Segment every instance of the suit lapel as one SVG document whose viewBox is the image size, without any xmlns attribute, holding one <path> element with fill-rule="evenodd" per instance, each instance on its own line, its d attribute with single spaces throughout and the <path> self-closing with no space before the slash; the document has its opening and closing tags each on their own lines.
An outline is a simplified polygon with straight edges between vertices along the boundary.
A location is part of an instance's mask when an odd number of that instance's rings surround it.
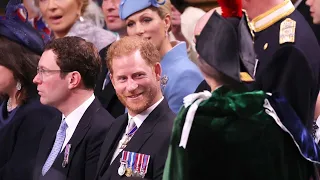
<svg viewBox="0 0 320 180">
<path fill-rule="evenodd" d="M 100 158 L 103 158 L 99 164 L 98 166 L 99 170 L 98 169 L 99 174 L 97 175 L 99 175 L 101 171 L 103 173 L 109 165 L 111 161 L 112 157 L 121 138 L 125 130 L 125 128 L 128 122 L 128 116 L 129 115 L 125 114 L 116 119 L 114 123 L 110 129 L 102 146 L 101 151 Z"/>
<path fill-rule="evenodd" d="M 140 127 L 128 143 L 127 147 L 123 150 L 126 150 L 132 152 L 138 152 L 150 136 L 152 135 L 154 127 L 155 127 L 162 115 L 161 114 L 162 110 L 167 106 L 165 100 L 163 100 L 149 115 L 144 121 Z"/>
<path fill-rule="evenodd" d="M 101 107 L 101 106 L 97 99 L 95 99 L 92 103 L 87 109 L 81 118 L 71 138 L 67 144 L 68 144 L 71 146 L 69 154 L 69 163 L 70 163 L 77 147 L 80 143 L 87 133 L 90 127 L 90 123 L 92 118 L 92 115 L 96 113 Z M 64 156 L 65 147 L 61 154 L 60 155 L 60 156 Z M 60 164 L 62 163 L 60 162 L 59 162 L 55 161 Z"/>
<path fill-rule="evenodd" d="M 160 113 L 167 112 L 169 108 L 166 100 L 163 100 L 149 115 L 145 120 L 137 131 L 128 143 L 127 147 L 123 150 L 125 151 L 134 152 L 140 152 L 141 149 L 146 142 L 151 136 L 157 123 L 161 120 L 161 116 L 165 115 Z M 102 179 L 106 179 L 104 177 L 113 177 L 115 172 L 116 172 L 117 175 L 117 170 L 120 165 L 120 159 L 123 153 L 119 153 L 108 169 L 107 173 L 106 171 Z"/>
</svg>

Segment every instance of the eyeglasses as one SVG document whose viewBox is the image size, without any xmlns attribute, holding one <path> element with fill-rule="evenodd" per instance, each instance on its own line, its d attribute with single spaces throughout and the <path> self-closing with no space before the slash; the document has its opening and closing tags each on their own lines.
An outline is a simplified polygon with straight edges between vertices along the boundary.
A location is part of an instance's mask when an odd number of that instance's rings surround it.
<svg viewBox="0 0 320 180">
<path fill-rule="evenodd" d="M 44 69 L 39 67 L 37 67 L 37 73 L 40 77 L 42 80 L 44 75 L 46 76 L 50 74 L 51 73 L 69 73 L 70 71 L 55 70 Z"/>
</svg>

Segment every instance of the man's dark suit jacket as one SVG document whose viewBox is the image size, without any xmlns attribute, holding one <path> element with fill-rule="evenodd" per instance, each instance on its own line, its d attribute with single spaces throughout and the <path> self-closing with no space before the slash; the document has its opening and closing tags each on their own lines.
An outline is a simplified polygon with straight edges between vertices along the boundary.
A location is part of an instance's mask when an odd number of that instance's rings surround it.
<svg viewBox="0 0 320 180">
<path fill-rule="evenodd" d="M 62 167 L 65 149 L 58 155 L 52 166 L 46 174 L 42 177 L 42 168 L 50 153 L 54 143 L 57 131 L 58 131 L 61 121 L 61 116 L 55 118 L 55 120 L 47 127 L 41 140 L 37 157 L 36 166 L 34 176 L 34 180 L 92 180 L 95 176 L 101 146 L 106 134 L 110 127 L 114 119 L 101 105 L 97 99 L 95 99 L 85 112 L 75 130 L 68 144 L 71 144 L 71 146 L 68 164 L 64 167 Z"/>
<path fill-rule="evenodd" d="M 99 100 L 104 108 L 115 118 L 116 118 L 125 113 L 125 108 L 121 102 L 119 100 L 115 92 L 115 90 L 111 82 L 111 81 L 107 84 L 103 90 L 102 90 L 104 82 L 105 79 L 108 71 L 108 69 L 106 65 L 106 59 L 107 51 L 110 46 L 110 45 L 101 50 L 99 53 L 101 58 L 102 66 L 102 71 L 98 78 L 96 87 L 95 88 L 95 94 L 96 96 Z"/>
<path fill-rule="evenodd" d="M 163 100 L 149 115 L 144 121 L 130 141 L 124 151 L 134 152 L 149 155 L 151 155 L 148 169 L 145 178 L 148 179 L 152 179 L 161 180 L 169 146 L 171 134 L 173 123 L 175 117 L 174 113 L 170 109 L 166 100 Z M 96 179 L 99 180 L 107 180 L 111 179 L 113 180 L 124 179 L 127 177 L 125 176 L 120 177 L 118 174 L 118 169 L 120 165 L 121 152 L 114 160 L 110 166 L 110 163 L 113 155 L 121 138 L 125 131 L 126 127 L 128 123 L 128 114 L 125 114 L 117 118 L 112 127 L 108 133 L 104 142 L 102 146 L 98 164 L 98 171 Z"/>
</svg>

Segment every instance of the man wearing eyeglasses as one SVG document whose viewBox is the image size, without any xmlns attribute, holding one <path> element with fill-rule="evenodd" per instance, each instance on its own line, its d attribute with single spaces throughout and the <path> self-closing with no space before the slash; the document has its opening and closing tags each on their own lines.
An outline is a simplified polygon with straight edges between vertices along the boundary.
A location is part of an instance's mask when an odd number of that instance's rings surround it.
<svg viewBox="0 0 320 180">
<path fill-rule="evenodd" d="M 67 37 L 53 40 L 47 45 L 38 65 L 38 71 L 33 81 L 37 86 L 41 103 L 47 105 L 57 108 L 62 114 L 49 124 L 45 131 L 39 146 L 35 171 L 34 176 L 34 180 L 58 180 L 62 179 L 75 180 L 92 180 L 96 172 L 96 168 L 101 146 L 105 136 L 111 124 L 114 119 L 101 105 L 94 95 L 93 90 L 95 86 L 96 80 L 101 68 L 101 63 L 98 52 L 94 45 L 78 37 Z"/>
</svg>

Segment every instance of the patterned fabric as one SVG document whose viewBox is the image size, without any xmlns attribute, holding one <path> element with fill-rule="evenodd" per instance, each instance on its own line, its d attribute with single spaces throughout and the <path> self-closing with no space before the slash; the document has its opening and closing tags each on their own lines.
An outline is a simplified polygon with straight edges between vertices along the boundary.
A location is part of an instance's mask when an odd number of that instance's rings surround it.
<svg viewBox="0 0 320 180">
<path fill-rule="evenodd" d="M 115 41 L 116 40 L 116 36 L 113 32 L 106 30 L 103 29 L 95 25 L 95 24 L 92 20 L 87 18 L 88 19 L 84 19 L 84 21 L 76 21 L 76 22 L 72 27 L 66 36 L 77 36 L 82 38 L 92 43 L 97 47 L 99 51 Z"/>
<path fill-rule="evenodd" d="M 42 175 L 44 176 L 51 167 L 56 158 L 60 152 L 64 141 L 66 136 L 67 122 L 66 124 L 65 117 L 62 121 L 62 122 L 56 135 L 56 139 L 55 140 L 54 145 L 45 163 L 42 170 Z"/>
<path fill-rule="evenodd" d="M 5 16 L 0 17 L 0 35 L 2 35 L 11 40 L 21 44 L 30 49 L 34 52 L 40 55 L 42 54 L 44 47 L 44 42 L 39 33 L 28 23 L 27 19 L 28 15 L 27 16 L 27 11 L 23 5 L 22 7 L 21 0 L 11 0 L 8 4 L 6 8 L 6 12 Z M 23 11 L 26 15 L 26 19 L 22 19 L 18 11 Z"/>
<path fill-rule="evenodd" d="M 131 118 L 126 129 L 126 130 L 125 134 L 128 135 L 136 126 L 136 125 L 133 118 Z"/>
<path fill-rule="evenodd" d="M 316 138 L 316 133 L 319 128 L 319 127 L 316 122 L 315 120 L 313 123 L 312 131 L 312 135 L 314 138 L 315 140 Z"/>
<path fill-rule="evenodd" d="M 48 27 L 48 26 L 44 21 L 41 15 L 39 15 L 36 17 L 32 19 L 27 19 L 27 14 L 24 13 L 26 12 L 21 9 L 20 8 L 17 12 L 18 16 L 24 21 L 28 21 L 33 28 L 36 29 L 43 39 L 45 43 L 49 42 L 50 40 L 51 31 Z M 23 6 L 23 4 L 20 5 Z"/>
</svg>

